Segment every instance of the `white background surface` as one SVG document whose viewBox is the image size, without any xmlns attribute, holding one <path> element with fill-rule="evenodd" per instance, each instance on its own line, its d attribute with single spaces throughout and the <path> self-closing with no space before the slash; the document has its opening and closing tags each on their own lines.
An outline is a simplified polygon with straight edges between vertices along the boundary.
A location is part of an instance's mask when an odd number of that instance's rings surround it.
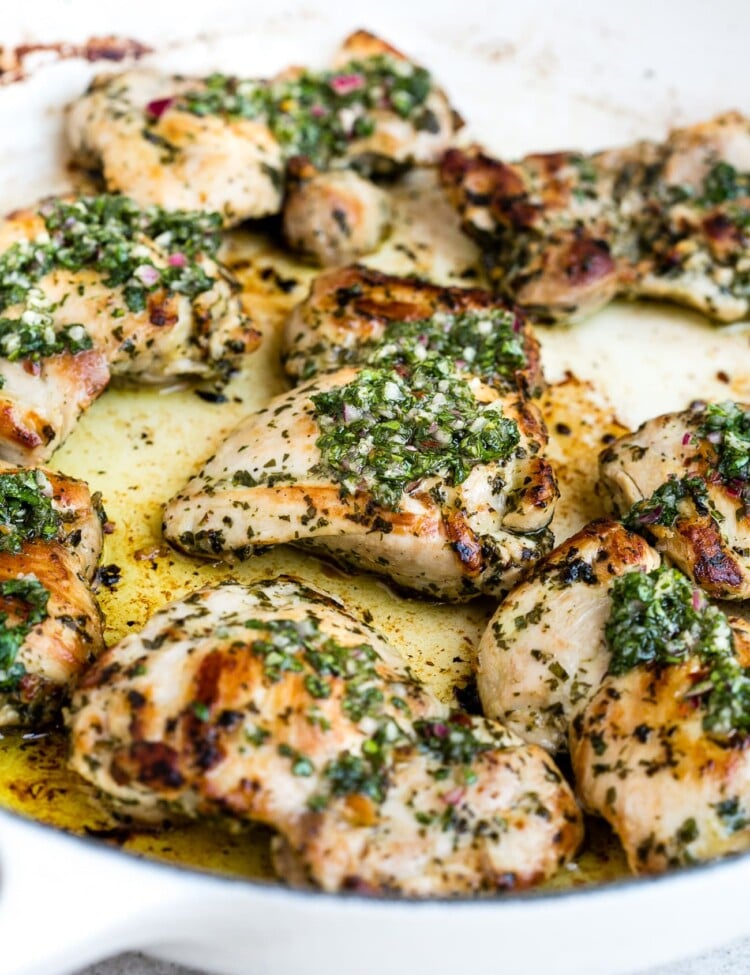
<svg viewBox="0 0 750 975">
<path fill-rule="evenodd" d="M 697 957 L 688 961 L 635 973 L 633 975 L 742 975 L 750 970 L 750 939 L 745 939 L 721 950 Z M 77 973 L 77 975 L 205 975 L 194 970 L 157 961 L 140 954 L 126 954 L 103 962 Z M 390 972 L 383 975 L 402 975 L 397 972 Z M 607 975 L 607 971 L 603 967 L 601 975 Z M 304 975 L 303 971 L 288 975 Z M 538 975 L 529 970 L 528 975 Z M 248 971 L 247 975 L 254 975 L 253 971 Z"/>
</svg>

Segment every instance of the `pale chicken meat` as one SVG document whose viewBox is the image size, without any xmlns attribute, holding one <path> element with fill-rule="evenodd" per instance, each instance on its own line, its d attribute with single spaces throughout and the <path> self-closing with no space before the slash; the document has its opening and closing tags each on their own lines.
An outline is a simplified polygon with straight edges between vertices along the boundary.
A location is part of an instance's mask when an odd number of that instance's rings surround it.
<svg viewBox="0 0 750 975">
<path fill-rule="evenodd" d="M 385 575 L 402 587 L 443 599 L 463 601 L 482 593 L 500 594 L 527 571 L 552 545 L 548 527 L 558 492 L 553 474 L 542 454 L 547 436 L 537 410 L 518 393 L 501 394 L 476 378 L 462 378 L 445 359 L 429 356 L 402 374 L 396 367 L 350 367 L 323 375 L 271 400 L 265 408 L 247 417 L 223 442 L 201 470 L 165 507 L 164 530 L 167 540 L 187 552 L 212 558 L 250 557 L 255 549 L 286 543 L 305 546 L 359 568 Z"/>
<path fill-rule="evenodd" d="M 291 248 L 320 266 L 336 266 L 348 263 L 376 249 L 388 231 L 392 216 L 392 208 L 388 194 L 374 183 L 350 169 L 319 171 L 305 159 L 290 161 L 283 214 L 283 228 L 285 239 Z"/>
<path fill-rule="evenodd" d="M 448 150 L 442 164 L 442 179 L 469 235 L 480 242 L 494 287 L 545 322 L 586 317 L 616 296 L 660 298 L 695 308 L 721 323 L 746 318 L 750 310 L 748 232 L 750 209 L 750 121 L 733 111 L 709 121 L 671 132 L 664 142 L 640 142 L 624 148 L 589 154 L 570 152 L 532 154 L 512 164 L 492 158 L 478 148 Z"/>
<path fill-rule="evenodd" d="M 259 336 L 243 311 L 232 280 L 214 258 L 219 243 L 217 218 L 212 214 L 142 210 L 123 196 L 48 199 L 35 209 L 13 213 L 0 228 L 0 459 L 28 465 L 47 459 L 73 429 L 81 413 L 103 392 L 112 377 L 139 383 L 169 383 L 182 376 L 223 382 L 258 344 Z"/>
<path fill-rule="evenodd" d="M 102 619 L 91 587 L 101 554 L 103 512 L 98 498 L 91 495 L 85 483 L 41 468 L 19 469 L 3 464 L 0 470 L 0 727 L 17 724 L 34 730 L 58 716 L 61 705 L 81 672 L 103 649 Z"/>
<path fill-rule="evenodd" d="M 600 456 L 600 491 L 613 510 L 633 528 L 653 538 L 658 548 L 712 596 L 724 599 L 748 599 L 750 589 L 750 407 L 732 402 L 717 404 L 698 403 L 686 411 L 663 415 L 647 421 L 633 433 L 627 434 L 608 447 Z"/>
<path fill-rule="evenodd" d="M 275 863 L 283 878 L 325 889 L 432 896 L 526 887 L 553 874 L 574 854 L 582 835 L 580 815 L 570 789 L 545 751 L 522 743 L 497 723 L 450 710 L 419 684 L 385 640 L 327 595 L 286 578 L 245 587 L 235 584 L 200 590 L 156 613 L 141 632 L 128 637 L 98 660 L 80 685 L 71 710 L 72 766 L 132 819 L 153 824 L 182 817 L 226 815 L 268 824 L 278 832 Z"/>
<path fill-rule="evenodd" d="M 512 590 L 498 607 L 478 645 L 477 684 L 485 715 L 499 720 L 524 739 L 554 752 L 567 748 L 568 729 L 574 717 L 585 708 L 607 672 L 608 656 L 604 627 L 610 611 L 610 594 L 615 579 L 628 572 L 653 570 L 660 565 L 660 555 L 641 538 L 615 522 L 601 520 L 589 524 L 537 563 L 531 576 Z"/>
<path fill-rule="evenodd" d="M 265 120 L 196 113 L 181 109 L 181 97 L 195 90 L 198 80 L 169 76 L 149 68 L 135 68 L 120 74 L 98 76 L 85 94 L 70 107 L 67 118 L 67 133 L 75 161 L 84 167 L 100 171 L 106 188 L 112 192 L 123 192 L 143 206 L 156 205 L 169 209 L 204 209 L 219 212 L 228 225 L 250 216 L 264 216 L 279 211 L 282 197 L 282 149 Z"/>
<path fill-rule="evenodd" d="M 478 373 L 487 383 L 503 390 L 516 388 L 533 395 L 544 386 L 538 341 L 521 312 L 482 289 L 439 286 L 423 279 L 386 274 L 360 264 L 319 274 L 312 283 L 308 296 L 296 306 L 286 323 L 282 339 L 282 359 L 286 372 L 295 382 L 354 362 L 361 362 L 384 342 L 417 341 L 426 349 L 449 353 L 465 373 Z"/>
<path fill-rule="evenodd" d="M 220 211 L 227 226 L 282 211 L 287 163 L 300 157 L 320 169 L 353 167 L 365 175 L 392 174 L 412 165 L 437 163 L 459 123 L 446 97 L 427 71 L 375 36 L 359 30 L 343 43 L 331 68 L 322 72 L 293 67 L 272 79 L 246 79 L 217 74 L 204 78 L 172 77 L 145 68 L 97 78 L 89 90 L 68 111 L 68 135 L 77 162 L 101 171 L 108 190 L 125 192 L 143 205 Z M 352 204 L 352 188 L 329 185 L 328 192 L 315 195 L 318 211 L 331 207 L 324 222 L 332 221 L 343 192 Z M 329 259 L 328 247 L 310 237 L 311 229 L 307 224 L 303 238 L 307 252 Z M 380 200 L 380 192 L 373 187 L 367 200 L 372 217 L 380 207 L 371 208 L 371 200 Z M 299 230 L 301 215 L 293 212 L 288 221 Z M 376 245 L 381 235 L 369 235 L 358 240 Z"/>
<path fill-rule="evenodd" d="M 608 634 L 612 648 L 610 672 L 584 710 L 578 714 L 571 725 L 570 748 L 578 795 L 585 809 L 606 818 L 623 844 L 630 868 L 637 873 L 653 873 L 750 848 L 750 763 L 747 746 L 750 712 L 750 629 L 745 621 L 726 617 L 713 607 L 707 611 L 703 599 L 683 575 L 667 568 L 651 585 L 651 577 L 641 576 L 624 606 L 629 618 L 614 613 Z M 684 594 L 675 594 L 681 584 Z"/>
</svg>

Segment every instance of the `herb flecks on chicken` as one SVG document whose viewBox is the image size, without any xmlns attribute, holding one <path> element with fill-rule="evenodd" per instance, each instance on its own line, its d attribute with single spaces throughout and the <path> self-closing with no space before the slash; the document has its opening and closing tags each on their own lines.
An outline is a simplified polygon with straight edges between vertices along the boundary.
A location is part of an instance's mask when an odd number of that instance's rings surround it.
<svg viewBox="0 0 750 975">
<path fill-rule="evenodd" d="M 389 224 L 389 205 L 385 192 L 365 178 L 397 173 L 415 165 L 436 164 L 460 123 L 446 97 L 427 71 L 375 36 L 360 30 L 346 39 L 329 70 L 291 68 L 272 79 L 252 79 L 215 75 L 204 78 L 173 77 L 142 69 L 100 77 L 69 111 L 68 134 L 77 161 L 102 171 L 107 187 L 130 195 L 142 205 L 158 204 L 170 209 L 203 207 L 220 212 L 226 226 L 285 211 L 283 224 L 288 243 L 324 265 L 351 260 L 377 246 Z"/>
<path fill-rule="evenodd" d="M 304 156 L 316 166 L 328 166 L 335 158 L 345 156 L 352 141 L 373 135 L 378 123 L 377 111 L 389 110 L 412 124 L 417 131 L 438 132 L 441 122 L 425 103 L 436 86 L 427 70 L 406 60 L 382 53 L 367 59 L 351 60 L 335 70 L 317 71 L 303 70 L 298 74 L 269 81 L 241 78 L 216 74 L 205 79 L 203 88 L 191 90 L 177 97 L 174 107 L 200 116 L 217 115 L 231 118 L 260 119 L 268 126 L 280 144 L 285 157 Z"/>
<path fill-rule="evenodd" d="M 705 591 L 716 598 L 745 599 L 750 595 L 750 414 L 746 405 L 729 401 L 717 404 L 698 403 L 686 411 L 656 417 L 612 444 L 600 456 L 600 490 L 613 511 L 631 528 L 645 534 Z"/>
<path fill-rule="evenodd" d="M 143 210 L 127 197 L 105 194 L 97 196 L 47 199 L 34 210 L 14 212 L 0 227 L 0 458 L 29 465 L 47 459 L 72 429 L 81 413 L 99 396 L 113 376 L 149 383 L 165 383 L 186 375 L 224 381 L 238 368 L 244 355 L 256 348 L 259 337 L 241 307 L 231 279 L 216 261 L 221 221 L 215 213 L 168 211 L 154 205 Z"/>
<path fill-rule="evenodd" d="M 319 275 L 312 284 L 308 297 L 295 308 L 287 322 L 283 336 L 282 359 L 287 372 L 293 380 L 309 379 L 319 373 L 354 364 L 378 363 L 385 354 L 396 362 L 401 354 L 410 361 L 433 352 L 450 358 L 459 374 L 476 377 L 501 391 L 519 389 L 534 395 L 543 385 L 538 342 L 522 314 L 485 290 L 438 286 L 425 280 L 386 274 L 357 264 Z"/>
<path fill-rule="evenodd" d="M 750 309 L 750 122 L 739 113 L 728 113 L 707 122 L 673 131 L 664 142 L 640 142 L 630 146 L 589 155 L 567 152 L 530 155 L 514 163 L 503 163 L 477 150 L 449 150 L 442 164 L 443 181 L 468 233 L 481 245 L 495 288 L 544 321 L 576 319 L 591 313 L 616 296 L 660 298 L 688 305 L 723 323 L 746 318 Z"/>
<path fill-rule="evenodd" d="M 43 469 L 14 470 L 4 467 L 0 473 L 0 726 L 17 725 L 35 729 L 56 718 L 72 684 L 103 647 L 102 619 L 91 589 L 102 546 L 102 511 L 97 496 L 92 497 L 84 483 Z"/>
<path fill-rule="evenodd" d="M 490 405 L 480 406 L 466 381 L 456 375 L 451 360 L 431 354 L 406 364 L 402 348 L 375 359 L 381 368 L 365 367 L 350 384 L 311 396 L 321 433 L 317 441 L 323 469 L 337 480 L 346 494 L 369 491 L 376 503 L 397 511 L 403 492 L 424 479 L 440 478 L 450 487 L 463 483 L 475 465 L 509 458 L 521 438 L 516 424 Z M 387 368 L 389 357 L 397 358 L 398 367 Z"/>
<path fill-rule="evenodd" d="M 287 880 L 333 891 L 345 889 L 430 896 L 526 887 L 554 874 L 573 854 L 581 838 L 581 818 L 570 789 L 544 750 L 523 744 L 498 723 L 451 710 L 418 681 L 384 639 L 325 594 L 285 578 L 244 587 L 236 584 L 200 590 L 156 613 L 140 634 L 132 634 L 101 658 L 84 679 L 72 707 L 73 767 L 136 820 L 158 823 L 167 818 L 223 815 L 264 823 L 279 832 L 274 846 L 277 871 Z M 162 682 L 179 674 L 177 694 L 162 695 Z"/>
</svg>

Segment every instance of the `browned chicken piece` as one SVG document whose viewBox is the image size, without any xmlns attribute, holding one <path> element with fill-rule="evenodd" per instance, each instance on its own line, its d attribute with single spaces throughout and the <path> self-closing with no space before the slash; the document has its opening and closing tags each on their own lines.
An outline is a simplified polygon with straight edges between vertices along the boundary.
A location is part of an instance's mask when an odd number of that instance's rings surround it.
<svg viewBox="0 0 750 975">
<path fill-rule="evenodd" d="M 622 842 L 631 869 L 637 873 L 657 873 L 674 866 L 694 863 L 750 848 L 750 759 L 747 744 L 750 719 L 750 628 L 745 621 L 726 617 L 713 607 L 706 613 L 701 596 L 683 576 L 684 594 L 676 595 L 677 570 L 662 570 L 653 590 L 642 576 L 626 609 L 631 621 L 617 613 L 610 622 L 632 659 L 617 658 L 618 640 L 613 636 L 610 672 L 571 728 L 570 749 L 579 797 L 586 809 L 607 819 Z"/>
<path fill-rule="evenodd" d="M 504 390 L 515 388 L 534 394 L 544 386 L 538 341 L 523 315 L 485 290 L 438 286 L 422 279 L 385 274 L 358 264 L 320 274 L 313 282 L 308 297 L 295 307 L 285 326 L 282 342 L 282 358 L 287 373 L 293 380 L 308 379 L 319 373 L 361 361 L 385 342 L 416 338 L 425 348 L 446 353 L 456 361 L 463 372 L 479 375 L 486 382 Z"/>
<path fill-rule="evenodd" d="M 687 411 L 659 416 L 644 423 L 638 430 L 619 439 L 600 455 L 600 489 L 612 508 L 632 528 L 654 538 L 657 547 L 713 597 L 725 599 L 748 599 L 750 593 L 750 406 L 731 402 L 707 405 L 699 403 Z"/>
<path fill-rule="evenodd" d="M 732 111 L 699 125 L 673 131 L 663 143 L 640 142 L 628 147 L 587 155 L 576 151 L 531 155 L 511 164 L 487 156 L 478 148 L 448 150 L 442 164 L 442 179 L 467 231 L 482 246 L 492 282 L 500 293 L 523 306 L 539 320 L 550 322 L 585 317 L 618 295 L 631 298 L 654 297 L 686 304 L 723 323 L 745 318 L 750 308 L 747 281 L 750 264 L 747 229 L 750 224 L 750 121 Z"/>
<path fill-rule="evenodd" d="M 597 691 L 608 668 L 608 655 L 604 627 L 610 611 L 610 596 L 614 580 L 627 572 L 653 570 L 661 564 L 658 554 L 643 539 L 614 522 L 601 520 L 590 524 L 556 548 L 536 565 L 531 576 L 511 591 L 494 614 L 479 644 L 477 670 L 478 687 L 485 715 L 497 719 L 526 741 L 555 752 L 566 748 L 569 725 Z"/>
<path fill-rule="evenodd" d="M 320 266 L 332 266 L 345 264 L 376 249 L 389 229 L 392 213 L 389 196 L 374 183 L 350 169 L 319 171 L 306 160 L 299 157 L 290 162 L 283 213 L 284 236 L 289 246 Z"/>
<path fill-rule="evenodd" d="M 387 576 L 402 587 L 443 599 L 463 601 L 482 593 L 497 595 L 508 589 L 551 547 L 550 522 L 558 492 L 553 474 L 543 455 L 547 437 L 538 410 L 518 393 L 501 394 L 476 378 L 462 379 L 444 359 L 428 358 L 404 376 L 394 368 L 346 368 L 327 374 L 272 399 L 265 408 L 247 417 L 221 444 L 202 470 L 165 508 L 164 531 L 169 542 L 190 553 L 212 558 L 243 558 L 266 546 L 288 543 L 307 546 L 353 566 Z"/>
<path fill-rule="evenodd" d="M 384 639 L 325 594 L 284 578 L 247 587 L 234 584 L 200 590 L 160 611 L 144 627 L 104 655 L 88 673 L 75 697 L 70 719 L 73 767 L 129 816 L 154 825 L 168 818 L 227 815 L 264 823 L 277 830 L 276 865 L 284 878 L 334 891 L 345 889 L 424 896 L 450 895 L 528 886 L 550 876 L 574 854 L 583 833 L 576 801 L 551 759 L 540 749 L 522 744 L 496 722 L 451 711 L 418 682 Z"/>
<path fill-rule="evenodd" d="M 0 459 L 27 465 L 47 459 L 73 429 L 81 413 L 101 394 L 113 376 L 138 383 L 168 383 L 181 376 L 222 381 L 239 366 L 243 356 L 257 347 L 259 336 L 244 313 L 231 279 L 213 257 L 218 246 L 218 221 L 213 214 L 141 210 L 123 196 L 48 199 L 35 209 L 14 212 L 0 228 Z"/>
<path fill-rule="evenodd" d="M 204 78 L 172 77 L 144 68 L 98 78 L 68 112 L 68 136 L 76 161 L 101 170 L 108 190 L 126 192 L 142 205 L 157 204 L 166 208 L 207 209 L 220 212 L 227 226 L 281 211 L 287 162 L 302 155 L 319 168 L 350 166 L 367 175 L 396 172 L 411 165 L 437 162 L 460 123 L 446 97 L 427 71 L 375 36 L 360 30 L 345 40 L 330 70 L 290 69 L 271 80 L 238 78 L 217 74 Z M 337 192 L 319 193 L 315 203 L 320 211 L 328 200 L 335 209 L 342 191 L 351 196 L 351 186 Z M 311 243 L 310 229 L 306 227 L 302 242 Z M 299 214 L 290 221 L 299 227 Z M 326 213 L 325 223 L 336 218 Z"/>
<path fill-rule="evenodd" d="M 42 469 L 17 469 L 4 465 L 0 470 L 0 726 L 17 725 L 36 728 L 55 718 L 74 681 L 103 648 L 102 619 L 91 588 L 102 548 L 102 510 L 97 496 L 92 497 L 85 483 Z"/>
</svg>

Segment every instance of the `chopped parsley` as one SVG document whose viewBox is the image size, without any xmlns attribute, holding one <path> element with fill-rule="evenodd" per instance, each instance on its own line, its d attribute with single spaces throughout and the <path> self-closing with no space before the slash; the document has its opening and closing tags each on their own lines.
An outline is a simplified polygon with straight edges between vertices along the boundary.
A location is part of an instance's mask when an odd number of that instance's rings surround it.
<svg viewBox="0 0 750 975">
<path fill-rule="evenodd" d="M 308 157 L 315 165 L 324 166 L 345 154 L 351 141 L 369 136 L 375 131 L 376 121 L 375 112 L 385 109 L 411 121 L 417 130 L 439 131 L 438 119 L 424 104 L 433 89 L 432 79 L 426 70 L 409 62 L 386 55 L 379 55 L 360 61 L 352 61 L 339 69 L 315 72 L 306 70 L 292 77 L 269 81 L 214 74 L 205 79 L 203 88 L 184 93 L 176 101 L 177 107 L 199 116 L 214 115 L 259 120 L 267 124 L 279 143 L 286 158 L 300 155 Z"/>
<path fill-rule="evenodd" d="M 605 630 L 611 653 L 609 672 L 618 676 L 642 664 L 665 665 L 678 663 L 690 656 L 697 656 L 705 667 L 705 674 L 685 696 L 699 701 L 704 709 L 703 728 L 713 736 L 724 739 L 750 732 L 750 668 L 743 668 L 736 655 L 733 634 L 726 615 L 717 608 L 706 603 L 702 594 L 676 569 L 662 567 L 648 574 L 631 572 L 615 580 L 612 591 L 612 610 Z"/>
<path fill-rule="evenodd" d="M 692 654 L 717 656 L 732 647 L 732 637 L 726 616 L 715 607 L 706 605 L 702 595 L 680 571 L 671 568 L 661 567 L 649 573 L 630 572 L 614 580 L 611 598 L 611 612 L 605 631 L 612 655 L 609 667 L 610 674 L 622 674 L 643 663 L 668 664 L 679 662 Z"/>
<path fill-rule="evenodd" d="M 437 313 L 428 319 L 390 322 L 375 351 L 368 354 L 366 360 L 376 365 L 385 361 L 398 362 L 403 359 L 408 363 L 426 358 L 429 353 L 435 353 L 454 361 L 459 372 L 468 372 L 479 377 L 487 384 L 508 386 L 512 382 L 516 372 L 524 367 L 527 361 L 514 312 L 501 308 L 492 308 L 485 312 Z"/>
<path fill-rule="evenodd" d="M 248 620 L 245 624 L 246 628 L 266 631 L 265 637 L 251 642 L 251 652 L 264 660 L 264 677 L 272 683 L 278 682 L 285 672 L 305 673 L 303 685 L 312 698 L 322 700 L 331 696 L 332 688 L 328 678 L 339 678 L 345 682 L 342 707 L 351 720 L 358 721 L 379 711 L 383 696 L 376 667 L 379 657 L 375 650 L 368 644 L 345 646 L 321 631 L 317 618 L 310 616 L 303 620 Z"/>
<path fill-rule="evenodd" d="M 686 500 L 691 500 L 699 516 L 709 514 L 721 521 L 721 516 L 712 505 L 707 492 L 706 481 L 698 475 L 679 478 L 672 476 L 649 497 L 634 504 L 623 519 L 623 523 L 628 529 L 635 531 L 655 525 L 659 526 L 672 527 L 679 516 L 681 503 Z"/>
<path fill-rule="evenodd" d="M 18 554 L 21 550 L 23 542 L 34 539 L 49 540 L 57 536 L 61 522 L 61 515 L 52 505 L 52 490 L 50 482 L 41 470 L 25 470 L 0 475 L 0 551 Z"/>
<path fill-rule="evenodd" d="M 25 666 L 16 660 L 19 651 L 26 637 L 34 626 L 44 621 L 47 617 L 47 605 L 50 593 L 33 575 L 0 582 L 0 599 L 12 601 L 20 607 L 13 614 L 22 617 L 19 623 L 8 625 L 9 613 L 0 610 L 0 691 L 15 691 L 26 672 Z M 21 610 L 20 605 L 26 608 Z"/>
<path fill-rule="evenodd" d="M 71 200 L 53 199 L 43 203 L 38 212 L 46 228 L 34 239 L 17 241 L 0 255 L 0 312 L 21 305 L 18 315 L 0 317 L 0 356 L 13 360 L 24 358 L 36 359 L 65 352 L 73 353 L 92 348 L 92 339 L 82 324 L 70 324 L 55 330 L 54 315 L 59 305 L 48 301 L 37 285 L 44 276 L 56 270 L 76 272 L 86 268 L 98 272 L 107 287 L 122 287 L 126 306 L 133 314 L 146 309 L 149 294 L 161 289 L 193 298 L 214 286 L 214 281 L 199 264 L 200 255 L 214 255 L 219 247 L 221 219 L 218 214 L 182 211 L 167 211 L 155 206 L 143 209 L 127 197 L 107 194 Z M 168 254 L 166 266 L 156 266 L 154 245 Z"/>
<path fill-rule="evenodd" d="M 478 755 L 493 748 L 493 743 L 479 740 L 474 733 L 474 724 L 470 716 L 461 712 L 453 712 L 446 720 L 427 720 L 419 719 L 413 723 L 420 749 L 438 759 L 445 765 L 471 765 Z"/>
<path fill-rule="evenodd" d="M 408 371 L 402 368 L 363 368 L 350 384 L 311 396 L 321 433 L 316 443 L 321 452 L 322 468 L 340 484 L 343 495 L 367 490 L 380 505 L 396 511 L 403 493 L 425 478 L 440 477 L 452 486 L 464 482 L 475 465 L 508 458 L 520 440 L 517 424 L 504 416 L 496 406 L 478 404 L 467 381 L 457 375 L 450 361 L 432 353 Z"/>
<path fill-rule="evenodd" d="M 710 170 L 704 180 L 701 202 L 705 205 L 718 205 L 738 198 L 750 195 L 750 172 L 738 172 L 736 168 L 724 161 L 718 161 Z"/>
<path fill-rule="evenodd" d="M 709 404 L 701 415 L 701 421 L 698 431 L 701 435 L 713 443 L 718 454 L 717 470 L 722 480 L 727 484 L 734 481 L 747 482 L 750 478 L 750 411 L 744 411 L 736 402 L 726 401 L 718 404 Z"/>
</svg>

